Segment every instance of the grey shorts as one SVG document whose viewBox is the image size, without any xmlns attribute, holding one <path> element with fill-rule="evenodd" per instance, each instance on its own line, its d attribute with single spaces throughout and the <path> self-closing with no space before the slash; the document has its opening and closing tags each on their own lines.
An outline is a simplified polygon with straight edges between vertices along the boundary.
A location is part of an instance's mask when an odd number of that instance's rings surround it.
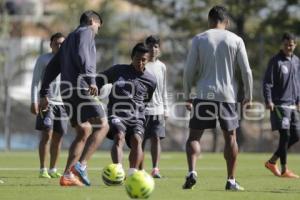
<svg viewBox="0 0 300 200">
<path fill-rule="evenodd" d="M 106 117 L 105 111 L 101 103 L 97 101 L 94 97 L 90 96 L 86 90 L 73 90 L 71 94 L 70 94 L 68 98 L 63 98 L 63 103 L 64 101 L 66 111 L 68 115 L 70 118 L 71 124 L 73 127 L 79 124 L 86 122 L 91 118 L 97 117 L 102 118 Z"/>
<path fill-rule="evenodd" d="M 153 137 L 158 137 L 161 139 L 165 138 L 165 122 L 164 115 L 146 115 L 145 130 L 145 139 L 147 139 Z"/>
<path fill-rule="evenodd" d="M 193 109 L 191 113 L 191 118 L 189 124 L 189 128 L 194 129 L 202 130 L 207 129 L 211 129 L 216 128 L 216 124 L 217 120 L 218 120 L 222 129 L 226 131 L 230 131 L 234 130 L 239 127 L 239 118 L 237 110 L 237 104 L 235 103 L 229 103 L 213 101 L 206 100 L 194 99 L 193 102 Z"/>
<path fill-rule="evenodd" d="M 129 123 L 116 116 L 110 116 L 109 118 L 108 116 L 108 121 L 110 129 L 109 130 L 107 136 L 108 139 L 114 140 L 114 136 L 119 133 L 121 133 L 125 134 L 125 138 L 127 146 L 130 148 L 131 148 L 130 141 L 131 136 L 134 134 L 138 134 L 141 138 L 142 140 L 144 137 L 144 132 L 145 130 L 143 126 L 143 122 L 136 122 L 135 125 L 128 125 Z"/>
<path fill-rule="evenodd" d="M 276 106 L 275 106 L 273 111 L 271 111 L 270 116 L 271 126 L 273 131 L 281 129 L 287 129 L 300 130 L 300 114 L 297 110 L 284 107 Z"/>
<path fill-rule="evenodd" d="M 67 114 L 63 105 L 55 105 L 49 104 L 49 106 L 48 110 L 39 112 L 36 119 L 36 130 L 44 131 L 45 130 L 52 130 L 57 133 L 61 134 L 65 134 L 67 132 L 68 118 Z"/>
</svg>

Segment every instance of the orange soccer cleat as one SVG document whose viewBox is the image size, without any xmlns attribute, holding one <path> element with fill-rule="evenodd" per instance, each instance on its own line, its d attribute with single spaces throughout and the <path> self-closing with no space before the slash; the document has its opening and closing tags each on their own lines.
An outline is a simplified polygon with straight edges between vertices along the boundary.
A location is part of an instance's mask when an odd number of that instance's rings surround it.
<svg viewBox="0 0 300 200">
<path fill-rule="evenodd" d="M 299 175 L 298 175 L 287 169 L 281 176 L 281 177 L 288 178 L 299 178 Z"/>
<path fill-rule="evenodd" d="M 73 175 L 73 176 L 68 177 L 64 176 L 63 175 L 60 179 L 60 185 L 63 186 L 84 186 L 84 184 L 79 180 L 78 179 L 78 178 Z"/>
<path fill-rule="evenodd" d="M 268 161 L 265 163 L 265 167 L 271 171 L 275 176 L 281 176 L 281 174 L 276 164 L 273 164 Z"/>
</svg>

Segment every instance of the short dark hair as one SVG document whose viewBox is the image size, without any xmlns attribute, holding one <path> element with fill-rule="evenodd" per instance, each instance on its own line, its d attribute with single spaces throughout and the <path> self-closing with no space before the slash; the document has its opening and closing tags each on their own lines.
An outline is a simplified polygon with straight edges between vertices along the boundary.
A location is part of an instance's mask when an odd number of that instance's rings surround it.
<svg viewBox="0 0 300 200">
<path fill-rule="evenodd" d="M 89 11 L 85 11 L 81 16 L 80 19 L 80 23 L 81 25 L 85 24 L 89 24 L 87 23 L 92 19 L 99 20 L 102 25 L 103 21 L 100 15 L 101 14 L 99 14 L 96 12 L 92 10 L 87 10 Z"/>
<path fill-rule="evenodd" d="M 136 53 L 140 52 L 138 53 L 144 53 L 144 54 L 149 52 L 149 49 L 142 43 L 137 43 L 133 48 L 131 54 L 131 58 L 133 58 L 136 54 Z"/>
<path fill-rule="evenodd" d="M 225 7 L 220 5 L 217 5 L 213 7 L 209 12 L 208 17 L 209 21 L 215 24 L 217 24 L 219 22 L 223 22 L 229 18 L 229 17 L 228 13 Z"/>
<path fill-rule="evenodd" d="M 286 32 L 286 34 L 285 32 L 282 36 L 282 42 L 285 40 L 292 40 L 296 42 L 296 36 L 294 34 Z"/>
<path fill-rule="evenodd" d="M 145 41 L 146 45 L 153 44 L 159 44 L 160 46 L 160 38 L 157 36 L 156 36 L 151 35 L 147 37 Z"/>
<path fill-rule="evenodd" d="M 61 38 L 63 37 L 64 38 L 66 37 L 60 32 L 58 32 L 56 33 L 52 35 L 51 34 L 50 41 L 51 42 L 52 42 L 56 39 Z"/>
</svg>

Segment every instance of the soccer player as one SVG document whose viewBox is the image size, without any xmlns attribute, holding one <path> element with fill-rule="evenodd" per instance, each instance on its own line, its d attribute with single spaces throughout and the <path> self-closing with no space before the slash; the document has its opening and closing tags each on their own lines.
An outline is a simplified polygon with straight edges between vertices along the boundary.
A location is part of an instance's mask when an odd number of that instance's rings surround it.
<svg viewBox="0 0 300 200">
<path fill-rule="evenodd" d="M 48 105 L 49 88 L 49 84 L 60 72 L 62 84 L 60 89 L 63 101 L 67 112 L 70 117 L 71 124 L 76 130 L 77 135 L 70 147 L 68 158 L 64 173 L 60 180 L 60 185 L 65 186 L 78 186 L 91 185 L 87 175 L 87 162 L 106 136 L 108 129 L 108 125 L 104 110 L 95 99 L 94 96 L 98 95 L 98 90 L 95 79 L 96 71 L 96 57 L 95 36 L 102 25 L 102 20 L 99 14 L 93 11 L 85 11 L 80 18 L 80 26 L 70 33 L 57 53 L 47 66 L 40 93 L 41 100 L 40 100 L 42 108 L 47 109 Z M 80 180 L 76 177 L 77 175 Z"/>
<path fill-rule="evenodd" d="M 146 108 L 146 118 L 145 137 L 143 141 L 143 148 L 144 150 L 147 139 L 150 139 L 151 143 L 152 169 L 151 175 L 155 178 L 161 178 L 161 176 L 158 164 L 159 164 L 161 149 L 161 145 L 160 140 L 165 138 L 165 120 L 168 116 L 167 92 L 166 81 L 166 68 L 165 64 L 161 62 L 158 58 L 160 55 L 160 41 L 159 37 L 155 36 L 150 36 L 146 38 L 145 43 L 149 50 L 149 61 L 146 66 L 146 69 L 153 75 L 154 75 L 157 81 L 157 87 L 153 95 L 152 100 L 148 104 Z"/>
<path fill-rule="evenodd" d="M 149 59 L 149 51 L 143 43 L 137 43 L 132 50 L 131 57 L 132 61 L 131 64 L 121 64 L 110 67 L 110 68 L 102 73 L 103 78 L 97 79 L 98 88 L 101 88 L 104 84 L 109 83 L 113 84 L 111 92 L 109 96 L 108 111 L 108 118 L 110 129 L 107 137 L 114 141 L 111 151 L 111 155 L 113 163 L 122 165 L 123 153 L 123 149 L 125 142 L 131 149 L 129 156 L 129 166 L 128 175 L 130 175 L 136 171 L 141 164 L 143 157 L 142 143 L 145 130 L 144 126 L 145 122 L 145 109 L 146 105 L 151 99 L 156 87 L 156 78 L 147 71 L 145 67 Z"/>
<path fill-rule="evenodd" d="M 219 121 L 225 141 L 224 156 L 227 166 L 227 178 L 225 190 L 245 190 L 239 185 L 235 179 L 235 175 L 238 150 L 236 139 L 236 129 L 239 125 L 238 121 L 237 106 L 237 81 L 235 75 L 238 67 L 240 68 L 244 87 L 244 92 L 245 96 L 243 101 L 244 105 L 252 100 L 252 83 L 253 85 L 252 73 L 248 62 L 248 58 L 243 40 L 235 34 L 227 30 L 229 23 L 229 15 L 225 7 L 221 6 L 215 6 L 209 11 L 208 18 L 209 30 L 195 36 L 192 41 L 192 45 L 187 58 L 186 66 L 184 70 L 184 89 L 187 100 L 187 109 L 191 111 L 191 118 L 189 124 L 189 136 L 186 143 L 186 151 L 188 166 L 188 173 L 182 189 L 191 189 L 196 183 L 197 176 L 196 167 L 196 162 L 200 152 L 200 139 L 205 129 L 210 129 L 215 128 L 217 119 Z M 197 97 L 191 100 L 191 89 L 194 83 L 196 84 Z"/>
<path fill-rule="evenodd" d="M 273 131 L 278 130 L 279 134 L 279 143 L 277 149 L 269 160 L 265 163 L 265 167 L 271 171 L 275 176 L 291 178 L 299 178 L 299 176 L 287 168 L 287 152 L 289 148 L 299 141 L 300 125 L 299 113 L 300 109 L 300 98 L 299 81 L 300 63 L 299 58 L 295 55 L 293 53 L 296 46 L 296 40 L 295 36 L 289 33 L 285 33 L 282 37 L 282 46 L 280 51 L 270 59 L 265 75 L 263 85 L 263 90 L 266 106 L 271 111 L 270 117 L 271 125 Z M 276 163 L 279 158 L 280 159 L 281 169 L 281 173 L 276 164 Z"/>
<path fill-rule="evenodd" d="M 62 142 L 62 136 L 66 133 L 67 129 L 67 121 L 66 119 L 67 115 L 60 95 L 60 91 L 58 87 L 60 83 L 60 78 L 58 77 L 54 82 L 51 88 L 51 93 L 49 97 L 49 109 L 45 111 L 40 110 L 38 102 L 38 93 L 40 84 L 43 78 L 46 67 L 49 62 L 58 51 L 65 38 L 63 34 L 58 32 L 52 35 L 50 39 L 50 46 L 52 50 L 51 52 L 39 56 L 37 60 L 34 68 L 31 89 L 31 112 L 35 115 L 37 115 L 36 122 L 36 129 L 41 131 L 41 137 L 39 145 L 39 153 L 40 167 L 39 178 L 57 178 L 61 177 L 61 173 L 57 172 L 56 166 Z M 49 171 L 47 171 L 46 164 L 46 158 L 49 153 L 49 143 L 51 140 L 50 149 L 50 166 Z"/>
</svg>

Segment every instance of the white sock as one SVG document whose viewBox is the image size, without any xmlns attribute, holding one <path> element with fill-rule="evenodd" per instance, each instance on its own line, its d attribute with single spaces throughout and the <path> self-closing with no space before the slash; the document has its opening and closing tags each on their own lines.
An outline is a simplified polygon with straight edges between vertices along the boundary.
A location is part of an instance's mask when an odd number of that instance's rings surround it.
<svg viewBox="0 0 300 200">
<path fill-rule="evenodd" d="M 235 183 L 235 179 L 228 179 L 229 182 L 234 185 Z"/>
<path fill-rule="evenodd" d="M 127 172 L 128 176 L 129 176 L 133 174 L 134 172 L 139 171 L 135 168 L 129 168 L 128 170 L 128 174 Z"/>
<path fill-rule="evenodd" d="M 46 171 L 47 173 L 47 168 L 40 168 L 40 172 L 45 172 Z"/>
<path fill-rule="evenodd" d="M 191 175 L 192 173 L 196 175 L 197 177 L 197 172 L 195 171 L 190 171 L 189 173 L 188 171 L 187 177 Z"/>
<path fill-rule="evenodd" d="M 48 173 L 56 173 L 57 172 L 57 168 L 53 168 L 49 169 Z"/>
<path fill-rule="evenodd" d="M 85 164 L 83 164 L 79 162 L 80 166 L 80 168 L 83 172 L 87 167 L 87 165 Z"/>
<path fill-rule="evenodd" d="M 74 178 L 74 174 L 70 172 L 65 172 L 63 176 L 64 176 L 64 177 L 69 179 Z"/>
</svg>

